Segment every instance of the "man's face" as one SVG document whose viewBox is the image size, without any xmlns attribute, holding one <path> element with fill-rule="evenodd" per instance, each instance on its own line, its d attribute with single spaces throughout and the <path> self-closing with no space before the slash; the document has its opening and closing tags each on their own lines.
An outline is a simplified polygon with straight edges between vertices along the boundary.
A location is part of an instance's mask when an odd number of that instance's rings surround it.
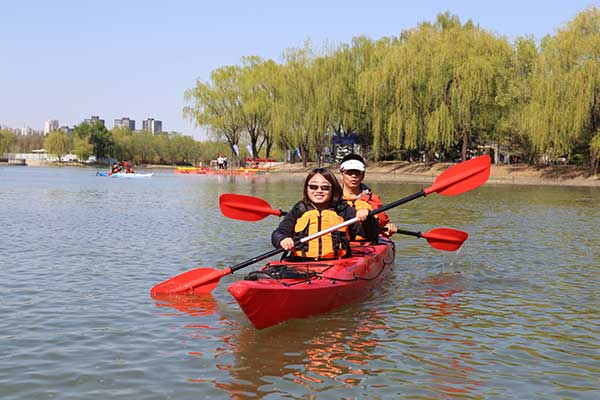
<svg viewBox="0 0 600 400">
<path fill-rule="evenodd" d="M 346 170 L 342 172 L 342 178 L 344 186 L 353 189 L 359 187 L 362 182 L 364 178 L 364 172 L 357 170 Z"/>
</svg>

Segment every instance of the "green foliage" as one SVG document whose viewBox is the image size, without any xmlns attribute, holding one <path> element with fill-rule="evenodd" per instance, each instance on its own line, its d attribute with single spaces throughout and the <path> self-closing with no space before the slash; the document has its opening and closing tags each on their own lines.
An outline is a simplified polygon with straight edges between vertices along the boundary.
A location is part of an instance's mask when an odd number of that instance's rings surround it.
<svg viewBox="0 0 600 400">
<path fill-rule="evenodd" d="M 591 139 L 600 125 L 600 8 L 591 8 L 576 16 L 565 28 L 560 30 L 555 37 L 546 37 L 542 44 L 542 50 L 534 65 L 530 80 L 531 90 L 531 100 L 526 106 L 523 121 L 523 127 L 531 141 L 534 149 L 537 153 L 553 157 L 572 154 L 574 149 L 583 145 L 589 148 Z"/>
<path fill-rule="evenodd" d="M 113 157 L 119 160 L 128 160 L 133 159 L 134 154 L 133 143 L 133 134 L 131 130 L 127 127 L 114 127 L 111 131 L 113 146 L 111 154 Z"/>
<path fill-rule="evenodd" d="M 16 135 L 16 134 L 6 130 L 0 130 L 0 154 L 2 154 L 2 146 L 6 146 L 4 152 L 21 153 L 28 153 L 35 149 L 42 149 L 44 146 L 44 136 L 40 134 L 26 135 Z"/>
<path fill-rule="evenodd" d="M 455 158 L 457 151 L 464 159 L 469 149 L 488 142 L 500 143 L 529 160 L 575 154 L 588 155 L 592 166 L 598 157 L 592 145 L 594 134 L 600 127 L 600 10 L 593 6 L 578 15 L 554 36 L 547 36 L 538 46 L 532 37 L 519 37 L 512 43 L 470 21 L 462 23 L 459 18 L 447 12 L 439 15 L 434 22 L 424 22 L 393 37 L 374 40 L 364 37 L 353 38 L 351 43 L 315 49 L 308 40 L 301 48 L 285 50 L 281 64 L 254 56 L 242 58 L 240 64 L 221 67 L 212 72 L 209 82 L 199 82 L 184 94 L 189 105 L 183 113 L 197 125 L 208 127 L 212 139 L 228 143 L 229 151 L 247 141 L 257 155 L 264 151 L 268 157 L 274 144 L 282 156 L 290 149 L 299 148 L 304 161 L 317 160 L 332 135 L 357 134 L 365 153 L 374 160 L 418 156 Z"/>
<path fill-rule="evenodd" d="M 211 72 L 211 82 L 205 83 L 198 81 L 195 88 L 187 90 L 185 94 L 186 101 L 193 104 L 184 108 L 184 115 L 191 120 L 198 126 L 210 126 L 210 135 L 213 139 L 224 140 L 229 144 L 231 148 L 239 143 L 242 132 L 242 121 L 239 113 L 240 91 L 239 82 L 241 70 L 238 66 L 225 66 Z"/>
<path fill-rule="evenodd" d="M 156 157 L 158 153 L 157 148 L 154 144 L 155 138 L 151 132 L 147 131 L 142 131 L 133 135 L 132 147 L 133 159 L 134 163 L 141 163 L 158 161 Z"/>
<path fill-rule="evenodd" d="M 46 137 L 44 141 L 44 148 L 51 154 L 55 154 L 59 158 L 59 162 L 61 161 L 62 157 L 68 153 L 71 147 L 71 140 L 69 136 L 61 131 L 54 131 L 49 133 Z"/>
<path fill-rule="evenodd" d="M 93 147 L 89 141 L 87 137 L 80 137 L 76 135 L 73 135 L 73 147 L 72 152 L 78 157 L 81 162 L 85 162 L 93 153 Z"/>
<path fill-rule="evenodd" d="M 598 169 L 600 162 L 600 129 L 598 129 L 596 133 L 590 142 L 590 172 L 595 175 L 598 171 Z"/>
<path fill-rule="evenodd" d="M 16 134 L 6 130 L 0 130 L 0 156 L 1 154 L 10 152 L 13 148 L 17 141 L 17 137 Z"/>
<path fill-rule="evenodd" d="M 74 135 L 81 139 L 86 138 L 93 148 L 93 153 L 97 160 L 111 156 L 114 151 L 114 144 L 111 132 L 109 132 L 105 126 L 99 122 L 89 123 L 84 122 L 74 128 Z"/>
</svg>

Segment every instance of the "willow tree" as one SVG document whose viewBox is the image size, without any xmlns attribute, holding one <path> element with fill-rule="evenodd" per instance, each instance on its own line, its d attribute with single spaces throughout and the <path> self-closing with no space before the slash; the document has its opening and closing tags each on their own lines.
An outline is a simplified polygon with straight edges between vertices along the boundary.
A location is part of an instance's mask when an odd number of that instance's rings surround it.
<svg viewBox="0 0 600 400">
<path fill-rule="evenodd" d="M 401 148 L 402 124 L 394 125 L 398 120 L 403 118 L 399 118 L 401 109 L 397 96 L 399 84 L 398 80 L 406 74 L 401 69 L 406 68 L 402 63 L 404 55 L 402 53 L 403 49 L 393 45 L 386 39 L 376 42 L 372 65 L 360 73 L 357 83 L 357 91 L 363 105 L 368 111 L 372 141 L 372 156 L 375 160 L 379 160 L 385 152 L 384 148 L 386 144 Z M 410 95 L 410 90 L 403 92 Z"/>
<path fill-rule="evenodd" d="M 123 160 L 129 160 L 133 159 L 133 134 L 131 130 L 127 127 L 114 127 L 111 131 L 113 143 L 114 143 L 113 155 L 116 159 Z"/>
<path fill-rule="evenodd" d="M 12 149 L 14 145 L 17 141 L 17 135 L 7 130 L 1 130 L 0 128 L 0 155 L 7 153 Z"/>
<path fill-rule="evenodd" d="M 197 81 L 195 88 L 186 90 L 184 97 L 186 101 L 193 104 L 184 108 L 184 115 L 194 122 L 196 126 L 208 126 L 210 134 L 214 139 L 225 139 L 229 146 L 232 153 L 237 157 L 237 149 L 243 130 L 243 124 L 239 113 L 240 107 L 240 78 L 241 70 L 239 66 L 224 66 L 211 73 L 210 81 L 206 83 Z"/>
<path fill-rule="evenodd" d="M 270 150 L 273 143 L 273 136 L 269 129 L 272 110 L 273 96 L 274 86 L 273 81 L 275 77 L 277 66 L 272 60 L 265 61 L 259 57 L 254 56 L 242 58 L 242 66 L 240 71 L 239 86 L 240 101 L 236 104 L 239 108 L 238 112 L 244 131 L 248 134 L 251 148 L 254 156 L 257 157 L 263 146 L 266 146 L 266 156 L 269 157 Z"/>
<path fill-rule="evenodd" d="M 372 124 L 367 103 L 363 102 L 359 93 L 358 82 L 361 74 L 372 66 L 376 45 L 372 40 L 364 36 L 353 37 L 351 44 L 341 44 L 334 51 L 331 56 L 325 58 L 325 62 L 329 64 L 331 77 L 329 87 L 329 95 L 332 105 L 330 113 L 332 129 L 337 135 L 350 134 L 358 134 L 366 144 L 370 144 L 370 133 Z"/>
<path fill-rule="evenodd" d="M 483 134 L 489 134 L 500 116 L 509 76 L 507 68 L 512 53 L 510 46 L 504 39 L 496 37 L 469 22 L 463 25 L 458 18 L 445 13 L 438 15 L 435 23 L 422 23 L 415 29 L 403 31 L 398 39 L 391 42 L 391 46 L 376 67 L 365 73 L 361 78 L 362 94 L 372 102 L 374 112 L 373 122 L 375 157 L 379 156 L 383 144 L 387 143 L 403 149 L 426 148 L 431 154 L 435 151 L 446 151 L 461 143 L 462 159 L 466 158 L 467 148 L 472 140 Z"/>
<path fill-rule="evenodd" d="M 308 42 L 303 49 L 288 49 L 284 55 L 285 64 L 281 71 L 281 79 L 278 86 L 279 91 L 273 125 L 277 127 L 280 133 L 284 128 L 287 132 L 285 141 L 290 145 L 299 149 L 304 166 L 313 152 L 318 159 L 326 144 L 326 135 L 330 120 L 331 100 L 328 93 L 329 87 L 330 70 L 323 59 L 318 59 Z"/>
<path fill-rule="evenodd" d="M 531 78 L 536 61 L 539 55 L 535 39 L 531 36 L 526 37 L 520 37 L 516 39 L 513 45 L 513 51 L 512 60 L 510 65 L 511 75 L 508 88 L 507 112 L 504 116 L 498 123 L 496 127 L 496 140 L 512 151 L 517 151 L 522 156 L 529 156 L 533 153 L 531 142 L 528 136 L 522 128 L 522 121 L 528 105 L 531 101 Z"/>
<path fill-rule="evenodd" d="M 540 56 L 532 74 L 532 99 L 525 116 L 524 125 L 536 151 L 550 157 L 566 155 L 570 158 L 577 152 L 589 160 L 590 169 L 594 171 L 598 155 L 592 146 L 600 132 L 600 9 L 592 7 L 579 14 L 554 36 L 547 36 L 542 42 Z"/>
<path fill-rule="evenodd" d="M 146 130 L 145 131 L 139 132 L 133 135 L 132 146 L 133 161 L 137 164 L 150 162 L 154 161 L 157 154 L 154 135 L 150 131 Z"/>
<path fill-rule="evenodd" d="M 73 145 L 72 152 L 79 158 L 80 162 L 85 162 L 93 153 L 93 145 L 89 141 L 89 137 L 81 137 L 77 135 L 73 135 Z"/>
<path fill-rule="evenodd" d="M 68 153 L 71 147 L 71 142 L 70 138 L 64 132 L 60 131 L 51 131 L 46 137 L 44 141 L 44 147 L 48 152 L 57 156 L 60 162 L 62 161 L 62 157 Z"/>
</svg>

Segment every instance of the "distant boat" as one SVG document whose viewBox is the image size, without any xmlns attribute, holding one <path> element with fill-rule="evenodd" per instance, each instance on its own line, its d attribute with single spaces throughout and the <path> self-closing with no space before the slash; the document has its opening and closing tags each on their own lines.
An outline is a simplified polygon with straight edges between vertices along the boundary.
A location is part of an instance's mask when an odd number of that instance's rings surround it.
<svg viewBox="0 0 600 400">
<path fill-rule="evenodd" d="M 106 172 L 97 172 L 96 175 L 99 176 L 105 177 L 124 178 L 148 178 L 152 177 L 153 173 L 122 173 L 124 172 L 117 173 L 113 173 L 113 174 Z"/>
</svg>

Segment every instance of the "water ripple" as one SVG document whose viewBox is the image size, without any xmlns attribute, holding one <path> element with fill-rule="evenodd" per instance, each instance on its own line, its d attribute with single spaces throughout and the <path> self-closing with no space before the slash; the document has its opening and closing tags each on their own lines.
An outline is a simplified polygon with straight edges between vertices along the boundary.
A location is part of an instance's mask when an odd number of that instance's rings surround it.
<svg viewBox="0 0 600 400">
<path fill-rule="evenodd" d="M 600 257 L 599 209 L 600 191 L 588 188 L 503 187 L 486 186 L 458 197 L 429 196 L 388 212 L 403 229 L 426 231 L 442 225 L 467 231 L 471 236 L 459 253 L 443 253 L 430 248 L 424 240 L 397 236 L 397 259 L 392 277 L 367 300 L 327 314 L 256 331 L 224 288 L 244 275 L 244 271 L 223 278 L 212 296 L 194 296 L 176 300 L 149 297 L 149 287 L 178 273 L 201 266 L 222 268 L 270 250 L 269 235 L 278 220 L 274 216 L 252 224 L 224 219 L 216 202 L 221 193 L 232 192 L 263 197 L 276 208 L 289 208 L 299 196 L 298 183 L 277 179 L 239 179 L 231 177 L 180 177 L 158 171 L 152 179 L 129 182 L 95 177 L 95 170 L 65 168 L 3 168 L 0 183 L 0 224 L 7 234 L 0 240 L 2 267 L 0 283 L 0 397 L 13 399 L 54 398 L 120 398 L 124 399 L 193 398 L 278 399 L 282 398 L 533 399 L 596 399 L 599 393 L 600 329 L 598 294 Z M 422 189 L 417 185 L 377 183 L 373 185 L 383 198 L 391 201 Z"/>
</svg>

